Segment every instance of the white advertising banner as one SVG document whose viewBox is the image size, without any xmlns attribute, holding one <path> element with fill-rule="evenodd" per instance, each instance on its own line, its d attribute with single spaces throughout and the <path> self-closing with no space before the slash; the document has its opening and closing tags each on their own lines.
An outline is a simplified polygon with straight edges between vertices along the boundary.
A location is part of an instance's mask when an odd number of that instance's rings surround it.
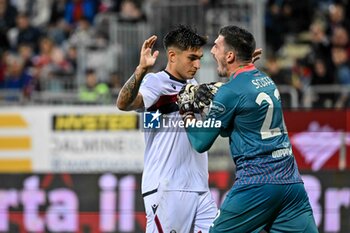
<svg viewBox="0 0 350 233">
<path fill-rule="evenodd" d="M 138 114 L 131 112 L 122 112 L 113 107 L 84 106 L 68 106 L 64 107 L 9 107 L 0 109 L 0 172 L 68 172 L 72 173 L 77 172 L 81 173 L 88 172 L 140 172 L 143 168 L 143 157 L 144 145 L 143 134 L 138 128 Z"/>
</svg>

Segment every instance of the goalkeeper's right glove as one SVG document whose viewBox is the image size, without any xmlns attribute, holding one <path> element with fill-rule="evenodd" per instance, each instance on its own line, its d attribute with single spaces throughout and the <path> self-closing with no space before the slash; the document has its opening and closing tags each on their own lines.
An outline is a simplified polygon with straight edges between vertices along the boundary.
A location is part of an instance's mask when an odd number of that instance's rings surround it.
<svg viewBox="0 0 350 233">
<path fill-rule="evenodd" d="M 182 115 L 189 112 L 193 114 L 194 110 L 194 98 L 197 87 L 198 86 L 196 86 L 192 84 L 185 84 L 187 85 L 183 86 L 177 96 L 177 103 L 179 107 L 179 111 L 181 115 Z"/>
</svg>

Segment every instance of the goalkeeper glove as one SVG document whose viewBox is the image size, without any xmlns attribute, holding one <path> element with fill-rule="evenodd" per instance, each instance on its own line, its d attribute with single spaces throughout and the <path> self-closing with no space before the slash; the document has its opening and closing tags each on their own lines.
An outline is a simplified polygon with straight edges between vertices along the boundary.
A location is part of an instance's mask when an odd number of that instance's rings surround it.
<svg viewBox="0 0 350 233">
<path fill-rule="evenodd" d="M 198 87 L 192 84 L 185 84 L 187 85 L 183 86 L 177 96 L 177 103 L 179 107 L 179 111 L 182 116 L 184 114 L 188 112 L 194 113 L 194 98 L 196 90 Z"/>
<path fill-rule="evenodd" d="M 210 105 L 213 99 L 219 88 L 223 83 L 221 82 L 213 82 L 211 83 L 206 83 L 199 85 L 195 93 L 194 100 L 194 106 L 200 110 L 202 110 L 205 108 L 209 108 Z"/>
</svg>

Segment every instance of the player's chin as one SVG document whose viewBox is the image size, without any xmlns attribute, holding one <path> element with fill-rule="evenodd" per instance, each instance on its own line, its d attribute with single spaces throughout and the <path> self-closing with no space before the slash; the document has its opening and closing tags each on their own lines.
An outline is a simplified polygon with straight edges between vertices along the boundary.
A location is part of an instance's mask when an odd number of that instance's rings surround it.
<svg viewBox="0 0 350 233">
<path fill-rule="evenodd" d="M 217 72 L 220 78 L 221 77 L 226 77 L 227 76 L 227 72 L 226 72 L 222 69 L 218 68 L 217 71 Z"/>
<path fill-rule="evenodd" d="M 220 66 L 218 66 L 217 69 L 217 73 L 220 75 L 222 72 L 222 70 Z"/>
<path fill-rule="evenodd" d="M 197 72 L 189 72 L 186 78 L 186 79 L 190 79 L 194 78 L 194 77 Z"/>
</svg>

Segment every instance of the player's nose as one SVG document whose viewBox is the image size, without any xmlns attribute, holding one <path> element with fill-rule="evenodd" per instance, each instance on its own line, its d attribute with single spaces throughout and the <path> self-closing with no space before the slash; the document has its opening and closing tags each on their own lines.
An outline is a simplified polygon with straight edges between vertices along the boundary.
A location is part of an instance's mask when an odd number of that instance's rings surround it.
<svg viewBox="0 0 350 233">
<path fill-rule="evenodd" d="M 214 55 L 214 46 L 213 46 L 210 51 L 211 54 Z"/>
<path fill-rule="evenodd" d="M 195 60 L 193 64 L 196 69 L 200 69 L 200 60 Z"/>
</svg>

